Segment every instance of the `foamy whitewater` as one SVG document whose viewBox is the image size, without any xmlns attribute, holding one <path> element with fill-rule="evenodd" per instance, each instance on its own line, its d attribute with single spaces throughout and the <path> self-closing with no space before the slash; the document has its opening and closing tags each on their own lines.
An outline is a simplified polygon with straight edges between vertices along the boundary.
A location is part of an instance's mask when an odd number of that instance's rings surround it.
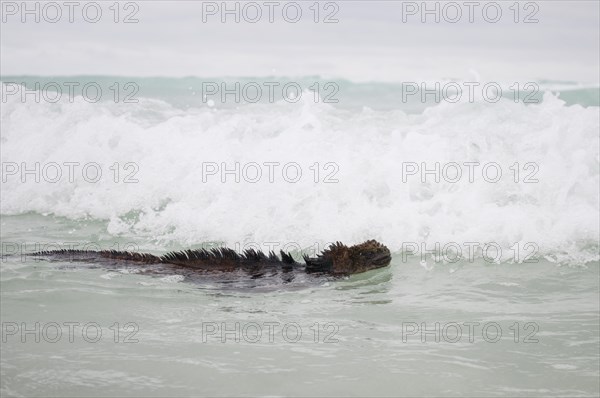
<svg viewBox="0 0 600 398">
<path fill-rule="evenodd" d="M 3 174 L 2 214 L 13 215 L 34 212 L 78 219 L 108 220 L 107 232 L 116 236 L 143 236 L 159 246 L 172 243 L 187 246 L 215 240 L 229 245 L 268 242 L 293 243 L 300 249 L 337 240 L 353 243 L 372 237 L 383 241 L 394 251 L 401 251 L 410 241 L 429 249 L 452 242 L 492 242 L 502 248 L 502 262 L 514 258 L 515 245 L 536 244 L 536 256 L 573 264 L 598 260 L 599 115 L 597 106 L 566 105 L 557 95 L 547 91 L 537 104 L 522 104 L 505 97 L 495 104 L 481 100 L 434 104 L 415 114 L 400 110 L 350 109 L 314 101 L 314 93 L 306 91 L 297 103 L 281 100 L 274 104 L 254 104 L 225 108 L 209 103 L 183 110 L 162 99 L 140 98 L 139 104 L 90 103 L 77 96 L 72 104 L 64 97 L 60 103 L 22 103 L 19 96 L 10 96 L 2 108 L 2 160 L 20 166 Z M 35 184 L 36 173 L 22 174 L 24 168 L 33 169 L 39 161 L 41 181 Z M 77 162 L 71 182 L 65 162 Z M 83 165 L 98 164 L 88 174 L 83 177 Z M 59 165 L 62 176 L 57 176 L 57 167 L 43 168 L 54 161 Z M 114 163 L 119 163 L 120 174 L 115 177 Z M 96 182 L 97 167 L 104 173 Z"/>
<path fill-rule="evenodd" d="M 1 234 L 4 255 L 1 270 L 3 343 L 1 361 L 2 396 L 471 396 L 599 396 L 599 135 L 600 123 L 598 87 L 569 82 L 540 82 L 539 103 L 523 103 L 507 93 L 495 104 L 479 98 L 471 102 L 403 100 L 397 84 L 340 82 L 339 103 L 327 103 L 306 89 L 297 102 L 280 98 L 273 103 L 222 104 L 202 97 L 200 79 L 116 79 L 121 83 L 139 81 L 138 103 L 88 102 L 78 95 L 71 104 L 65 95 L 56 103 L 25 101 L 3 90 L 1 138 L 2 149 Z M 269 286 L 265 289 L 240 289 L 236 284 L 190 284 L 177 274 L 149 278 L 129 268 L 109 270 L 62 262 L 40 262 L 19 254 L 46 248 L 86 247 L 141 250 L 155 253 L 222 243 L 238 250 L 250 247 L 312 254 L 333 240 L 353 244 L 372 238 L 382 241 L 394 252 L 390 267 L 340 280 L 325 280 L 316 285 Z M 325 83 L 327 79 L 306 77 L 284 80 Z M 113 77 L 92 77 L 108 87 Z M 66 324 L 78 323 L 71 341 Z M 2 82 L 23 82 L 37 79 L 13 77 Z M 63 81 L 85 81 L 85 77 L 63 77 Z M 55 322 L 63 333 L 57 341 Z M 36 342 L 36 321 L 42 335 Z"/>
</svg>

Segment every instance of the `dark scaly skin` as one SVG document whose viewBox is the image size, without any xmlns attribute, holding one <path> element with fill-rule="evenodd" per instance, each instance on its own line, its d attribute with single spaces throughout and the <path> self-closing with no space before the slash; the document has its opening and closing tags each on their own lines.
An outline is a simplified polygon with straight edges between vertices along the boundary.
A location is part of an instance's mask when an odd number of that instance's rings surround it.
<svg viewBox="0 0 600 398">
<path fill-rule="evenodd" d="M 294 272 L 303 272 L 311 274 L 323 274 L 335 276 L 346 276 L 388 266 L 391 260 L 391 254 L 387 247 L 374 240 L 370 240 L 363 243 L 349 247 L 338 242 L 330 246 L 315 258 L 304 256 L 304 265 L 295 261 L 290 254 L 282 251 L 278 257 L 273 251 L 268 254 L 250 249 L 240 254 L 229 248 L 204 249 L 173 252 L 160 256 L 144 253 L 112 251 L 92 251 L 70 250 L 45 251 L 32 254 L 37 257 L 45 257 L 54 260 L 97 264 L 104 267 L 137 266 L 149 274 L 164 274 L 174 271 L 188 277 L 196 277 L 202 274 L 217 272 L 237 273 L 242 271 L 254 278 L 275 272 L 287 273 Z"/>
</svg>

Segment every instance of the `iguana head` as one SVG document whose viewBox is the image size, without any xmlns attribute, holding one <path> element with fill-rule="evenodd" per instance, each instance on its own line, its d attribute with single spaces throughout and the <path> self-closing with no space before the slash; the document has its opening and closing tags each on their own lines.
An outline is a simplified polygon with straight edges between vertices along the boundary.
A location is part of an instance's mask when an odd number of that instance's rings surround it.
<svg viewBox="0 0 600 398">
<path fill-rule="evenodd" d="M 389 249 L 384 245 L 374 240 L 370 240 L 363 243 L 349 247 L 339 242 L 333 244 L 315 258 L 304 257 L 306 264 L 306 272 L 310 272 L 327 273 L 335 275 L 348 275 L 365 272 L 373 269 L 385 267 L 389 265 L 391 260 L 391 255 Z"/>
</svg>

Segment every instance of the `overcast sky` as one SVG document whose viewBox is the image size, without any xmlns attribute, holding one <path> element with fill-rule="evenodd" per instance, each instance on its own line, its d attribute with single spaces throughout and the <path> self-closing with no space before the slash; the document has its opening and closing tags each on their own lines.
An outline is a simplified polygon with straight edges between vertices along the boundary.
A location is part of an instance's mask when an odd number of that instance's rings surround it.
<svg viewBox="0 0 600 398">
<path fill-rule="evenodd" d="M 2 1 L 1 75 L 67 75 L 80 74 L 138 76 L 285 76 L 316 75 L 348 78 L 353 80 L 404 81 L 410 79 L 469 78 L 473 76 L 490 79 L 539 78 L 597 83 L 599 66 L 599 10 L 597 1 L 544 1 L 521 3 L 517 23 L 511 1 L 499 1 L 503 14 L 496 23 L 487 22 L 483 15 L 483 6 L 492 2 L 481 2 L 473 11 L 473 23 L 469 23 L 469 9 L 458 1 L 462 15 L 458 23 L 444 21 L 456 17 L 456 8 L 440 3 L 440 23 L 435 23 L 433 14 L 422 24 L 420 9 L 420 2 L 337 1 L 325 8 L 325 1 L 320 4 L 319 21 L 332 12 L 337 23 L 314 23 L 313 1 L 298 2 L 304 17 L 297 23 L 286 22 L 283 16 L 283 1 L 274 10 L 274 23 L 268 23 L 268 7 L 257 1 L 263 14 L 258 23 L 245 22 L 243 13 L 239 24 L 229 14 L 227 23 L 221 23 L 219 9 L 215 15 L 204 14 L 207 20 L 203 23 L 203 8 L 209 12 L 212 5 L 189 1 L 138 1 L 126 8 L 123 2 L 118 18 L 121 22 L 132 11 L 138 23 L 114 23 L 113 1 L 101 2 L 102 15 L 98 23 L 85 22 L 81 5 L 74 9 L 74 22 L 70 24 L 67 6 L 61 6 L 62 17 L 56 24 L 46 21 L 55 17 L 56 9 L 46 7 L 46 19 L 40 5 L 40 23 L 35 23 L 33 14 L 28 14 L 26 22 L 22 22 L 21 2 Z M 496 8 L 489 6 L 486 17 L 494 20 Z M 255 9 L 246 7 L 247 17 L 254 18 Z M 522 23 L 529 14 L 538 23 Z M 96 12 L 91 6 L 86 15 L 92 19 Z M 287 9 L 290 19 L 295 16 L 293 7 Z M 221 1 L 212 4 L 220 8 Z"/>
</svg>

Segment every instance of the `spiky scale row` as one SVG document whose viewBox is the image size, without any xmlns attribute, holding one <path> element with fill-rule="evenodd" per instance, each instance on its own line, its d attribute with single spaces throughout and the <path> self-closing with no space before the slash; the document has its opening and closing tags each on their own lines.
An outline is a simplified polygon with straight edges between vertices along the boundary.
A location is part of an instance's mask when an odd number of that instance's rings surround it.
<svg viewBox="0 0 600 398">
<path fill-rule="evenodd" d="M 247 249 L 241 255 L 229 248 L 214 248 L 209 250 L 205 249 L 187 250 L 170 252 L 160 257 L 163 262 L 170 263 L 174 261 L 181 262 L 191 262 L 198 261 L 213 262 L 228 261 L 244 263 L 259 262 L 273 262 L 294 263 L 292 256 L 281 251 L 281 259 L 271 250 L 267 256 L 264 252 L 253 249 Z"/>
<path fill-rule="evenodd" d="M 271 250 L 268 255 L 259 250 L 247 249 L 241 255 L 229 248 L 223 248 L 185 250 L 181 251 L 173 251 L 161 256 L 156 256 L 152 254 L 112 250 L 94 251 L 71 249 L 65 249 L 46 251 L 41 251 L 31 255 L 36 256 L 68 257 L 72 260 L 88 260 L 92 260 L 98 257 L 109 259 L 149 264 L 170 264 L 188 266 L 213 266 L 217 268 L 226 265 L 230 267 L 241 267 L 262 264 L 288 266 L 296 264 L 291 254 L 281 251 L 281 259 Z"/>
</svg>

